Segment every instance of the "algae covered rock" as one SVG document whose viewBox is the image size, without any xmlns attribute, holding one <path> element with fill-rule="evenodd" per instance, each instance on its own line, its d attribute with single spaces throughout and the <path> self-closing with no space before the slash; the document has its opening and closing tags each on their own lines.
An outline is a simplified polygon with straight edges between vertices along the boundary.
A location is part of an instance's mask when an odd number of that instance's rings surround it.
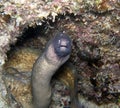
<svg viewBox="0 0 120 108">
<path fill-rule="evenodd" d="M 32 66 L 37 55 L 43 50 L 45 45 L 50 38 L 58 31 L 63 31 L 70 35 L 73 42 L 71 58 L 68 62 L 72 64 L 77 74 L 77 81 L 75 81 L 78 90 L 73 92 L 77 92 L 79 101 L 89 106 L 91 102 L 92 103 L 90 108 L 93 108 L 92 104 L 93 105 L 98 108 L 106 108 L 112 106 L 112 108 L 119 107 L 120 101 L 120 54 L 120 10 L 120 0 L 47 0 L 43 1 L 35 0 L 1 0 L 0 3 L 0 69 L 1 73 L 5 73 L 5 66 L 11 67 L 16 69 L 20 71 L 31 71 Z M 8 105 L 4 99 L 7 100 L 6 97 L 6 88 L 2 79 L 0 77 L 1 83 L 0 89 L 2 90 L 0 97 L 1 101 L 2 102 L 0 106 L 7 108 Z M 60 79 L 69 86 L 67 82 L 72 83 L 68 81 L 62 76 L 67 76 L 67 79 L 72 79 L 64 74 L 60 75 Z M 21 106 L 18 100 L 14 102 L 18 104 L 17 105 Z M 22 77 L 15 76 L 18 79 L 22 79 Z M 16 71 L 12 70 L 13 74 Z M 26 57 L 26 63 L 24 61 Z M 28 61 L 31 64 L 27 64 Z"/>
</svg>

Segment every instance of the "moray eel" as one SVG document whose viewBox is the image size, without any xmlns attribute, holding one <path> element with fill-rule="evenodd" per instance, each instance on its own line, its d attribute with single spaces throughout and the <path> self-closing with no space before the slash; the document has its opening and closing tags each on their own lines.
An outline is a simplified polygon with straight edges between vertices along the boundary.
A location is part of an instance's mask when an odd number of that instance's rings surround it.
<svg viewBox="0 0 120 108">
<path fill-rule="evenodd" d="M 33 66 L 32 75 L 32 88 L 33 104 L 33 108 L 48 108 L 51 100 L 52 91 L 51 90 L 51 83 L 50 85 L 51 79 L 54 74 L 59 68 L 62 65 L 69 59 L 71 51 L 71 40 L 68 35 L 67 35 L 63 33 L 58 33 L 54 38 L 50 40 L 46 46 L 46 47 L 42 55 L 43 56 L 38 57 L 38 58 L 34 64 Z"/>
</svg>

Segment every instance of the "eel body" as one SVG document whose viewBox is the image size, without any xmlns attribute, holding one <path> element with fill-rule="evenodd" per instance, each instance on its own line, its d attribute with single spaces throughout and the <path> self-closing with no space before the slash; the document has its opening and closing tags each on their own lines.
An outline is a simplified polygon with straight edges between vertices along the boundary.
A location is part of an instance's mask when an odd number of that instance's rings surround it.
<svg viewBox="0 0 120 108">
<path fill-rule="evenodd" d="M 32 75 L 32 86 L 33 104 L 33 108 L 48 108 L 50 103 L 52 91 L 51 93 L 51 83 L 50 85 L 51 79 L 54 74 L 59 68 L 62 64 L 63 64 L 69 59 L 71 51 L 71 40 L 68 35 L 67 35 L 63 33 L 58 33 L 54 38 L 50 40 L 46 46 L 46 47 L 42 55 L 38 58 L 33 66 Z"/>
</svg>

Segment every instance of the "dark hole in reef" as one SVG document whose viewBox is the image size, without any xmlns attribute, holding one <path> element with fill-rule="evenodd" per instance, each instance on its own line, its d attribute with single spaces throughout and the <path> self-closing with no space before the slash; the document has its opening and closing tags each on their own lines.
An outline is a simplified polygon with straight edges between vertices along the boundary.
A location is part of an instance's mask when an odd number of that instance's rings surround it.
<svg viewBox="0 0 120 108">
<path fill-rule="evenodd" d="M 39 37 L 46 37 L 45 31 L 49 28 L 48 27 L 47 25 L 43 23 L 43 25 L 42 26 L 38 25 L 39 26 L 25 28 L 21 37 L 19 37 L 17 42 L 15 46 L 22 46 L 23 44 L 24 43 L 28 40 L 33 39 L 33 40 Z"/>
</svg>

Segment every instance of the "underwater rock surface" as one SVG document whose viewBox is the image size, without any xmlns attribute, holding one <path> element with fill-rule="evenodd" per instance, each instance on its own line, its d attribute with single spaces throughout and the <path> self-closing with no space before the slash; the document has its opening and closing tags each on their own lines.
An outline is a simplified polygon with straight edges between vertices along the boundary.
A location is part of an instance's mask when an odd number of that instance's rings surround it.
<svg viewBox="0 0 120 108">
<path fill-rule="evenodd" d="M 7 67 L 11 67 L 16 69 L 20 72 L 24 71 L 25 73 L 30 71 L 35 59 L 37 58 L 36 55 L 42 52 L 47 41 L 58 31 L 63 31 L 70 35 L 73 42 L 71 59 L 69 61 L 75 69 L 77 73 L 77 81 L 75 82 L 77 86 L 77 91 L 78 95 L 86 100 L 95 103 L 95 107 L 97 105 L 98 108 L 103 105 L 106 108 L 104 105 L 113 104 L 112 108 L 114 108 L 117 104 L 116 108 L 120 105 L 120 44 L 120 0 L 59 0 L 48 0 L 44 1 L 34 0 L 35 1 L 29 0 L 11 0 L 7 1 L 5 0 L 1 0 L 0 3 L 0 64 L 0 71 L 4 73 L 5 66 Z M 0 88 L 2 91 L 0 96 L 1 106 L 7 108 L 7 101 L 4 101 L 7 92 L 6 92 L 3 80 L 0 77 L 0 82 L 2 82 Z M 20 47 L 23 47 L 25 53 L 18 52 L 21 50 Z M 19 56 L 15 58 L 14 50 Z M 14 103 L 19 103 L 18 106 L 22 106 L 21 105 L 18 100 Z M 40 48 L 41 52 L 36 52 L 35 49 L 39 50 Z M 21 75 L 19 78 L 16 75 L 17 79 L 22 79 Z M 32 52 L 25 49 L 31 49 L 32 47 Z M 26 57 L 26 63 L 24 61 Z M 10 76 L 10 82 L 12 79 Z M 10 56 L 13 54 L 14 56 Z M 21 59 L 17 58 L 21 57 Z M 28 66 L 28 62 L 30 63 Z"/>
</svg>

